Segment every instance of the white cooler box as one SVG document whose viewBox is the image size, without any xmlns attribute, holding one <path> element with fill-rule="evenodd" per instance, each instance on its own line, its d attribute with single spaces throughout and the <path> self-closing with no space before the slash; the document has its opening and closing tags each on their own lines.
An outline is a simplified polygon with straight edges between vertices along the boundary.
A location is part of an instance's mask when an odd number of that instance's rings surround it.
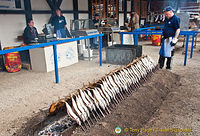
<svg viewBox="0 0 200 136">
<path fill-rule="evenodd" d="M 54 70 L 54 61 L 53 46 L 48 46 L 48 47 L 32 49 L 30 51 L 31 66 L 33 71 L 44 72 L 49 72 Z M 78 61 L 77 42 L 75 41 L 73 42 L 72 42 L 60 44 L 57 45 L 57 52 L 58 68 L 65 67 L 73 64 L 78 62 Z"/>
<path fill-rule="evenodd" d="M 134 44 L 134 41 L 133 34 L 124 34 L 123 37 L 123 44 L 132 44 L 130 45 Z M 119 33 L 113 33 L 113 39 L 115 43 L 116 41 L 116 44 L 121 44 L 121 38 Z"/>
</svg>

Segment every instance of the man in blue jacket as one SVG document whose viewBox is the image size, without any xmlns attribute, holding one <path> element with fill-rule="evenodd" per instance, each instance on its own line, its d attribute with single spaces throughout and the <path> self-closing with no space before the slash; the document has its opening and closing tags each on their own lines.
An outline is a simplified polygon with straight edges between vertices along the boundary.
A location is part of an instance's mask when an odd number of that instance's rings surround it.
<svg viewBox="0 0 200 136">
<path fill-rule="evenodd" d="M 171 6 L 167 6 L 164 10 L 164 13 L 166 18 L 165 20 L 165 24 L 163 30 L 163 37 L 161 47 L 159 54 L 160 56 L 159 60 L 159 64 L 161 69 L 163 68 L 165 62 L 165 58 L 167 58 L 166 69 L 171 69 L 172 55 L 173 57 L 174 51 L 174 47 L 176 44 L 178 40 L 178 38 L 180 31 L 180 19 L 174 14 L 173 9 Z"/>
<path fill-rule="evenodd" d="M 60 10 L 58 8 L 56 11 L 56 15 L 52 20 L 51 24 L 54 26 L 54 30 L 56 34 L 56 37 L 59 38 L 66 38 L 66 21 L 64 16 L 62 15 Z"/>
</svg>

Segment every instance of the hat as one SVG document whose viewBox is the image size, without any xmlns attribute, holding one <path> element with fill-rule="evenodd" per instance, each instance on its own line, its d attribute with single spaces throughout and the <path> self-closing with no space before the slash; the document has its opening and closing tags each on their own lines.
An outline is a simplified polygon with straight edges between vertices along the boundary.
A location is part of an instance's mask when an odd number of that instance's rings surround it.
<svg viewBox="0 0 200 136">
<path fill-rule="evenodd" d="M 176 11 L 170 6 L 168 6 L 164 8 L 164 11 L 168 11 L 166 12 L 173 10 L 171 11 Z"/>
</svg>

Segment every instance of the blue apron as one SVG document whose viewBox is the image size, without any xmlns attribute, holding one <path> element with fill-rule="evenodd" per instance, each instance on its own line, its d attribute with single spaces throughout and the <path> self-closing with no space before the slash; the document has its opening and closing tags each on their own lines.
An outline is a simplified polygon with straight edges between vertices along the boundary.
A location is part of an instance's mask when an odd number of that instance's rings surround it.
<svg viewBox="0 0 200 136">
<path fill-rule="evenodd" d="M 172 54 L 170 53 L 173 51 L 174 47 L 173 48 L 170 44 L 173 38 L 172 37 L 168 37 L 170 38 L 164 39 L 162 40 L 161 49 L 160 47 L 159 55 L 163 56 L 164 57 L 171 57 Z"/>
</svg>

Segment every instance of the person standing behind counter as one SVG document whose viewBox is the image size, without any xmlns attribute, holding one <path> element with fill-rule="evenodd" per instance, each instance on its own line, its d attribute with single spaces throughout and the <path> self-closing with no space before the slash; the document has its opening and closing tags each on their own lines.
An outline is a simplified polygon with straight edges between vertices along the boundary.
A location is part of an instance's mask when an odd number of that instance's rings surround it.
<svg viewBox="0 0 200 136">
<path fill-rule="evenodd" d="M 94 16 L 96 17 L 92 20 L 95 28 L 98 28 L 100 25 L 99 16 L 100 15 L 96 13 Z"/>
<path fill-rule="evenodd" d="M 139 15 L 134 11 L 131 12 L 131 17 L 129 25 L 130 28 L 131 26 L 131 31 L 136 30 L 134 29 L 140 28 L 139 23 Z"/>
<path fill-rule="evenodd" d="M 66 27 L 66 21 L 64 16 L 62 15 L 60 10 L 58 8 L 56 11 L 56 15 L 52 20 L 51 24 L 52 24 L 53 27 L 54 25 L 54 32 L 56 33 L 56 37 L 59 38 L 66 38 L 66 29 L 65 31 Z"/>
<path fill-rule="evenodd" d="M 37 40 L 38 36 L 38 34 L 37 30 L 34 26 L 34 23 L 32 19 L 29 19 L 28 21 L 28 25 L 27 26 L 24 30 L 24 32 L 23 36 L 24 42 L 25 44 L 29 44 Z"/>
<path fill-rule="evenodd" d="M 98 28 L 100 25 L 99 15 L 97 12 L 94 16 L 94 17 L 93 21 L 92 19 L 94 27 L 96 29 L 98 29 Z M 90 39 L 92 44 L 91 43 L 91 48 L 94 49 L 98 49 L 97 45 L 98 47 L 98 38 L 96 37 L 97 38 Z"/>
</svg>

